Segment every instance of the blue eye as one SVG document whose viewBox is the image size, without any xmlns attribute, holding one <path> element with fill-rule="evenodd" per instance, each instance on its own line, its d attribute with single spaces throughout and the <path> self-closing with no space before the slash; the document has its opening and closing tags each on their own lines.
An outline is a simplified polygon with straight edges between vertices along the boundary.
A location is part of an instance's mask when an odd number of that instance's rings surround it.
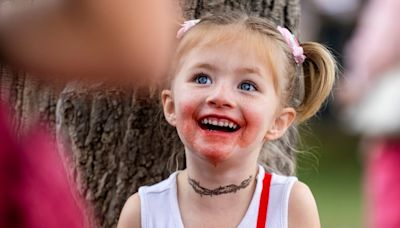
<svg viewBox="0 0 400 228">
<path fill-rule="evenodd" d="M 194 79 L 194 81 L 198 84 L 211 84 L 212 82 L 211 83 L 211 78 L 207 75 L 203 73 L 199 73 L 201 74 L 197 74 Z"/>
<path fill-rule="evenodd" d="M 238 86 L 239 88 L 240 89 L 246 91 L 257 91 L 256 86 L 252 83 L 248 82 L 244 82 L 242 83 Z"/>
</svg>

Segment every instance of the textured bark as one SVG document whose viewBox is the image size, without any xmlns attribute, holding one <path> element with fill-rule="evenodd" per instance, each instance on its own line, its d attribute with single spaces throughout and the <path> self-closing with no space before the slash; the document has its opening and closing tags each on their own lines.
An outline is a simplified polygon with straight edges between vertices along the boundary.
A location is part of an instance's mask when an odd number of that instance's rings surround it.
<svg viewBox="0 0 400 228">
<path fill-rule="evenodd" d="M 18 134 L 22 134 L 32 129 L 33 126 L 38 123 L 43 126 L 47 127 L 52 133 L 55 133 L 56 105 L 60 89 L 55 85 L 50 86 L 49 84 L 39 80 L 35 77 L 29 76 L 23 71 L 13 69 L 0 63 L 0 100 L 9 103 L 10 111 L 12 115 L 13 126 Z"/>
<path fill-rule="evenodd" d="M 174 129 L 168 125 L 162 116 L 158 96 L 154 98 L 139 96 L 138 92 L 119 89 L 104 88 L 100 85 L 87 88 L 73 83 L 57 88 L 36 80 L 22 72 L 14 70 L 1 65 L 0 90 L 1 99 L 9 102 L 14 116 L 13 123 L 18 132 L 22 134 L 32 127 L 34 122 L 38 120 L 46 125 L 66 148 L 65 152 L 69 155 L 70 163 L 74 168 L 71 174 L 78 187 L 81 194 L 91 203 L 96 220 L 96 225 L 100 227 L 115 227 L 121 209 L 127 197 L 137 191 L 139 186 L 157 182 L 168 176 L 167 162 L 172 151 L 181 150 L 182 146 Z M 272 19 L 279 25 L 284 25 L 296 33 L 299 23 L 300 11 L 299 0 L 185 0 L 181 0 L 181 4 L 184 10 L 184 15 L 186 19 L 198 18 L 209 13 L 231 9 L 240 9 L 253 14 Z"/>
</svg>

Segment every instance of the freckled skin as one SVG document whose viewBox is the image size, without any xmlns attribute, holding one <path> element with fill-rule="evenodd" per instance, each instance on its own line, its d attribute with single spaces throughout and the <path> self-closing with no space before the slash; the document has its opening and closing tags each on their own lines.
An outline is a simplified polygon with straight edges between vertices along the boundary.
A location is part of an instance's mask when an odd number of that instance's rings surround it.
<svg viewBox="0 0 400 228">
<path fill-rule="evenodd" d="M 215 166 L 224 161 L 231 159 L 241 160 L 246 156 L 252 156 L 257 157 L 265 140 L 265 135 L 273 124 L 276 112 L 279 106 L 279 100 L 274 89 L 272 75 L 258 56 L 246 51 L 238 44 L 224 45 L 193 50 L 187 55 L 184 66 L 176 77 L 172 88 L 174 107 L 174 113 L 176 117 L 176 127 L 179 135 L 185 147 L 186 153 L 191 153 L 209 162 Z M 236 122 L 241 128 L 237 131 L 232 133 L 204 130 L 197 124 L 201 117 L 208 114 L 216 114 L 228 117 Z M 193 80 L 193 74 L 200 71 L 207 73 L 213 81 L 208 85 L 198 85 Z M 245 80 L 255 82 L 259 91 L 242 91 L 237 87 Z M 237 73 L 237 69 L 256 65 L 261 69 L 259 75 Z M 195 68 L 196 64 L 204 62 L 215 65 L 219 70 L 209 71 Z"/>
</svg>

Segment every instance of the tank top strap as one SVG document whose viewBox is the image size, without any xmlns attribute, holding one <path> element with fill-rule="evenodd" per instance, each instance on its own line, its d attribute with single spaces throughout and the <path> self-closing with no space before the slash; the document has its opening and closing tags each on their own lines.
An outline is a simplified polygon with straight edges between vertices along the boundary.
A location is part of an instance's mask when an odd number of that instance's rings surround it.
<svg viewBox="0 0 400 228">
<path fill-rule="evenodd" d="M 265 172 L 263 180 L 263 185 L 261 194 L 260 198 L 258 215 L 257 222 L 257 228 L 264 228 L 266 223 L 267 214 L 268 208 L 269 195 L 270 191 L 270 187 L 272 176 L 272 174 Z"/>
</svg>

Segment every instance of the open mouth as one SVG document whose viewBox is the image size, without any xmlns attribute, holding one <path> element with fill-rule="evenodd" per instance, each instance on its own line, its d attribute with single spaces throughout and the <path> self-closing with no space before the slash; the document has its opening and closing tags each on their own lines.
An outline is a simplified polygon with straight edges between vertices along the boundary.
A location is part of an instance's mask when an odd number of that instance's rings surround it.
<svg viewBox="0 0 400 228">
<path fill-rule="evenodd" d="M 212 118 L 204 118 L 199 121 L 199 123 L 200 127 L 205 130 L 214 131 L 228 132 L 230 133 L 238 131 L 240 128 L 241 127 L 237 124 L 231 121 L 226 119 Z"/>
</svg>

